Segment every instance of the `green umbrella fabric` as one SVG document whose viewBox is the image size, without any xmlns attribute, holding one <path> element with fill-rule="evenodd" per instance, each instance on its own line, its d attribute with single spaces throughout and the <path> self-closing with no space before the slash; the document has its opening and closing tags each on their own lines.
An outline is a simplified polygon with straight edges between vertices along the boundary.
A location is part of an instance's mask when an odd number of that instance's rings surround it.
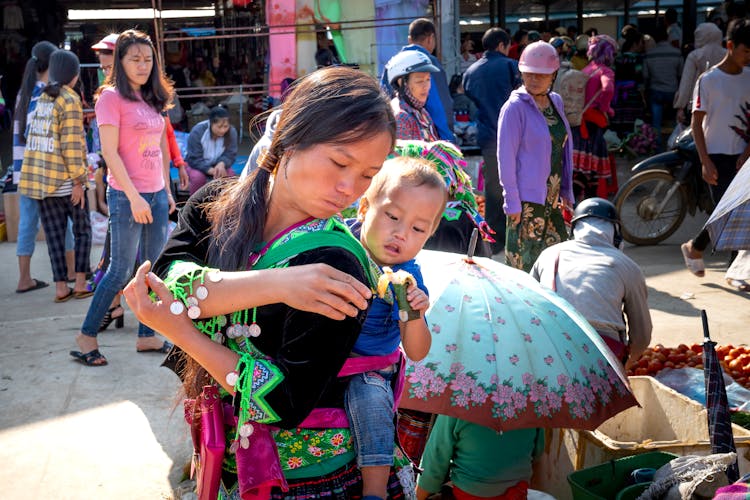
<svg viewBox="0 0 750 500">
<path fill-rule="evenodd" d="M 407 362 L 404 391 L 399 407 L 453 416 L 499 430 L 539 427 L 555 428 L 594 429 L 611 416 L 637 404 L 621 365 L 598 334 L 572 306 L 553 292 L 544 288 L 526 273 L 485 258 L 468 259 L 458 254 L 422 250 L 418 257 L 431 302 L 426 318 L 432 337 L 432 346 L 426 358 L 419 362 Z"/>
</svg>

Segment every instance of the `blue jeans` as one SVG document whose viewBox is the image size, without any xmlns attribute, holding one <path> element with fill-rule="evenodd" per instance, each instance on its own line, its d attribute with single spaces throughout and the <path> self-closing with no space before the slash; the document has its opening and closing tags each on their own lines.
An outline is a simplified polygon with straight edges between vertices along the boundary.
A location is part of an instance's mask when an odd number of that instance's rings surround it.
<svg viewBox="0 0 750 500">
<path fill-rule="evenodd" d="M 345 396 L 345 406 L 357 454 L 357 463 L 358 467 L 377 466 L 388 466 L 393 465 L 393 459 L 395 439 L 394 410 L 394 397 L 390 381 L 396 372 L 395 365 L 388 369 L 357 374 L 351 377 Z"/>
<path fill-rule="evenodd" d="M 34 252 L 36 237 L 40 228 L 40 214 L 39 201 L 23 195 L 19 193 L 18 197 L 19 203 L 19 216 L 16 254 L 18 257 L 25 256 L 32 256 Z M 70 251 L 74 249 L 74 240 L 72 230 L 72 224 L 69 220 L 67 227 L 65 238 L 65 251 Z"/>
<path fill-rule="evenodd" d="M 141 261 L 149 260 L 153 262 L 160 254 L 166 241 L 168 224 L 168 202 L 165 190 L 154 193 L 141 193 L 142 197 L 150 204 L 153 220 L 152 224 L 139 224 L 134 221 L 128 199 L 124 192 L 108 187 L 107 192 L 107 199 L 110 215 L 109 223 L 111 236 L 110 245 L 110 262 L 106 272 L 97 287 L 81 330 L 84 335 L 96 337 L 102 321 L 116 295 L 127 283 L 131 277 L 139 248 L 141 253 Z M 154 331 L 140 323 L 138 337 L 154 337 Z"/>
<path fill-rule="evenodd" d="M 652 116 L 653 127 L 655 128 L 657 143 L 661 151 L 662 145 L 662 140 L 661 133 L 664 108 L 667 107 L 671 108 L 674 98 L 675 92 L 667 92 L 655 90 L 650 90 L 650 101 Z"/>
</svg>

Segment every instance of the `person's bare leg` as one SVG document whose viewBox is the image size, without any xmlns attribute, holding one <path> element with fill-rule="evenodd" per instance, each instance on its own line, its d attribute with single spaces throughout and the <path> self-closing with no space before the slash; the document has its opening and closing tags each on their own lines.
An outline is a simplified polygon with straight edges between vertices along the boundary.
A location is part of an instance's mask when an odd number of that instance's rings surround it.
<svg viewBox="0 0 750 500">
<path fill-rule="evenodd" d="M 62 298 L 66 296 L 70 293 L 69 288 L 66 281 L 57 281 L 56 283 L 55 281 L 56 293 L 56 297 L 58 298 Z"/>
<path fill-rule="evenodd" d="M 363 496 L 375 496 L 383 499 L 387 499 L 387 486 L 390 470 L 390 466 L 369 466 L 365 467 L 360 467 L 363 483 Z"/>
<path fill-rule="evenodd" d="M 88 291 L 87 286 L 86 273 L 80 272 L 75 272 L 75 281 L 74 290 L 77 292 L 84 292 Z"/>
<path fill-rule="evenodd" d="M 30 269 L 31 255 L 25 255 L 23 256 L 18 256 L 19 278 L 17 289 L 22 290 L 30 289 L 37 284 L 31 276 Z"/>
<path fill-rule="evenodd" d="M 76 280 L 75 265 L 75 250 L 70 250 L 65 252 L 65 256 L 68 273 L 68 280 Z"/>
</svg>

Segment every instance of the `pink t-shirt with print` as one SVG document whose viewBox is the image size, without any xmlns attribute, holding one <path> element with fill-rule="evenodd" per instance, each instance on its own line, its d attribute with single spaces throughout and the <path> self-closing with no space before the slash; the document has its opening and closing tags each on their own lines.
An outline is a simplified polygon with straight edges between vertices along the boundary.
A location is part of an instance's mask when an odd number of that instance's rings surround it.
<svg viewBox="0 0 750 500">
<path fill-rule="evenodd" d="M 164 189 L 164 167 L 162 159 L 161 140 L 164 129 L 164 117 L 143 101 L 127 101 L 113 88 L 106 88 L 101 93 L 95 106 L 98 125 L 109 125 L 117 127 L 119 131 L 118 153 L 135 188 L 141 193 L 153 193 Z M 123 190 L 109 170 L 108 183 L 114 189 Z"/>
</svg>

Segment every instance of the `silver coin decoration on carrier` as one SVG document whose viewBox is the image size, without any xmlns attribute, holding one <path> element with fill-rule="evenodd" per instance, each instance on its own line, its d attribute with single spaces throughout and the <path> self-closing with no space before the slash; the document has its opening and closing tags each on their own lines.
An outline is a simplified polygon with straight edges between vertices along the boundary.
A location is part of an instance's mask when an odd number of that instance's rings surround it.
<svg viewBox="0 0 750 500">
<path fill-rule="evenodd" d="M 204 300 L 208 297 L 209 293 L 207 288 L 205 286 L 201 285 L 196 288 L 195 292 L 195 296 L 200 300 Z"/>
<path fill-rule="evenodd" d="M 209 280 L 213 283 L 217 283 L 221 281 L 222 277 L 219 271 L 212 271 L 207 273 L 207 276 Z"/>
<path fill-rule="evenodd" d="M 190 306 L 187 313 L 189 318 L 194 320 L 199 318 L 201 314 L 201 311 L 199 307 L 195 306 Z"/>
<path fill-rule="evenodd" d="M 247 336 L 253 337 L 257 337 L 261 334 L 261 330 L 260 326 L 256 323 L 253 323 L 247 327 Z"/>
<path fill-rule="evenodd" d="M 198 306 L 199 302 L 197 298 L 194 296 L 188 296 L 186 300 L 188 307 L 194 307 Z"/>
<path fill-rule="evenodd" d="M 183 313 L 185 309 L 184 305 L 178 300 L 174 300 L 170 305 L 170 312 L 174 315 L 179 315 Z"/>
</svg>

